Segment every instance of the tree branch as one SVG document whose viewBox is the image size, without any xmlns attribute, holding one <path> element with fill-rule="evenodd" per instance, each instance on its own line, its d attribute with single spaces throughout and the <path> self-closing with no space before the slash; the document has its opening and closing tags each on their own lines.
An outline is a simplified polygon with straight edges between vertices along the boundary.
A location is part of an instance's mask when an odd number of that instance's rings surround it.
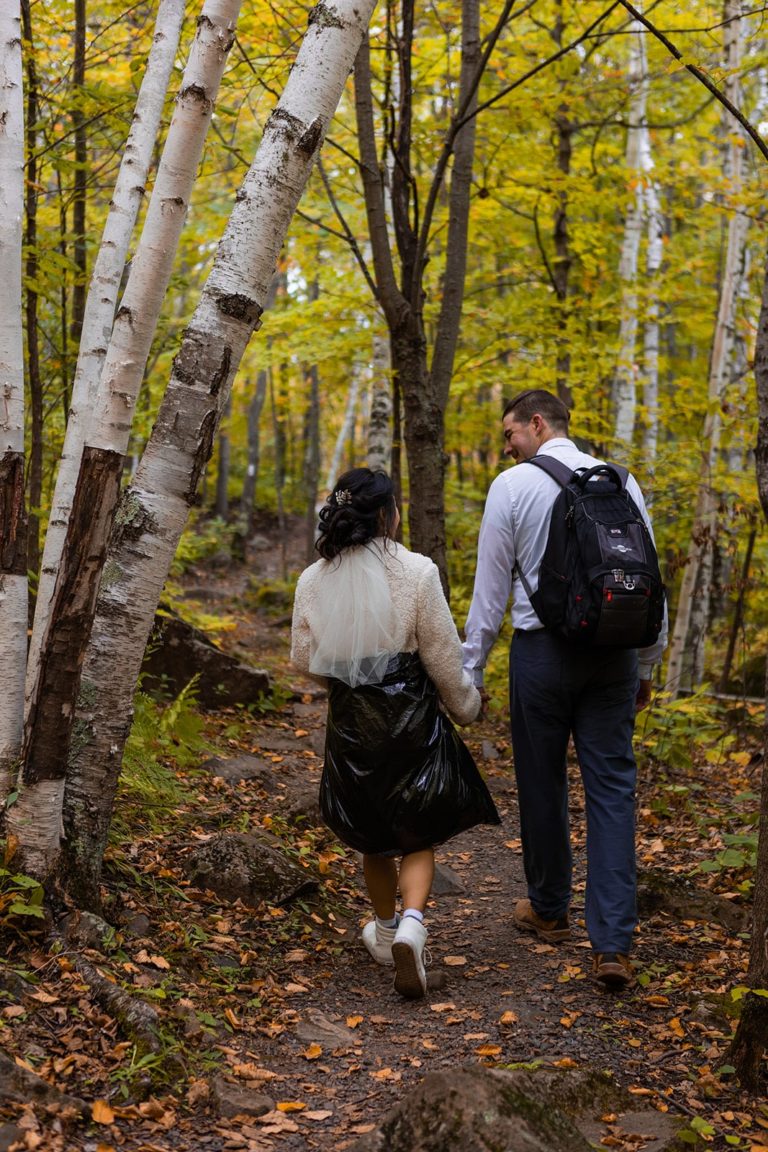
<svg viewBox="0 0 768 1152">
<path fill-rule="evenodd" d="M 356 239 L 340 209 L 321 159 L 318 158 L 318 169 L 331 205 L 342 230 L 342 236 L 348 244 L 375 299 L 378 299 L 377 286 L 360 249 Z"/>
<path fill-rule="evenodd" d="M 661 42 L 673 57 L 681 63 L 685 69 L 698 79 L 731 114 L 739 123 L 754 142 L 764 157 L 768 160 L 768 144 L 762 139 L 757 130 L 738 108 L 734 105 L 708 76 L 695 65 L 686 63 L 682 54 L 663 33 L 627 0 L 618 0 L 626 10 Z"/>
<path fill-rule="evenodd" d="M 504 7 L 493 29 L 487 38 L 482 56 L 447 132 L 442 151 L 436 165 L 435 172 L 426 202 L 422 224 L 420 230 L 412 272 L 413 278 L 409 293 L 412 306 L 418 305 L 423 264 L 434 210 L 450 157 L 452 154 L 456 137 L 463 126 L 477 114 L 477 107 L 473 106 L 479 85 L 497 41 L 510 16 L 515 0 L 506 0 Z"/>
</svg>

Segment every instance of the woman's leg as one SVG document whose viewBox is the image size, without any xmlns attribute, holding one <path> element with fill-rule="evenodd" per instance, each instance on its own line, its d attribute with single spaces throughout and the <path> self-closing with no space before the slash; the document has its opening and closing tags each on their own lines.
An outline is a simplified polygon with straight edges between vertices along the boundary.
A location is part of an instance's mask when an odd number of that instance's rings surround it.
<svg viewBox="0 0 768 1152">
<path fill-rule="evenodd" d="M 402 858 L 399 875 L 399 884 L 402 900 L 403 910 L 415 909 L 423 913 L 430 895 L 434 875 L 435 861 L 433 848 L 407 854 Z"/>
<path fill-rule="evenodd" d="M 394 920 L 398 879 L 396 862 L 393 858 L 363 854 L 363 870 L 366 884 L 376 916 L 383 921 Z"/>
</svg>

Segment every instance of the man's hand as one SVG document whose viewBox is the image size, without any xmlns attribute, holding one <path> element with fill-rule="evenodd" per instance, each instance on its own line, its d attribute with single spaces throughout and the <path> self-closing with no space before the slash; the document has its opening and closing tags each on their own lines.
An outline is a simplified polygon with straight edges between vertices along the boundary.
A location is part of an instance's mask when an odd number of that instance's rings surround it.
<svg viewBox="0 0 768 1152">
<path fill-rule="evenodd" d="M 478 690 L 481 697 L 481 706 L 479 718 L 484 718 L 487 713 L 490 700 L 490 695 L 484 687 L 479 687 Z"/>
<path fill-rule="evenodd" d="M 652 682 L 650 679 L 640 679 L 636 699 L 636 712 L 640 712 L 649 706 L 651 700 Z"/>
</svg>

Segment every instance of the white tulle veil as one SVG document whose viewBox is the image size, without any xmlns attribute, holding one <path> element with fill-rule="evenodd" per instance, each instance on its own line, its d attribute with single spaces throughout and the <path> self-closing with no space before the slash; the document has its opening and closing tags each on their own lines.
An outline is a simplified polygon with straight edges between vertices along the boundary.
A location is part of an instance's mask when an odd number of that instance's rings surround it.
<svg viewBox="0 0 768 1152">
<path fill-rule="evenodd" d="M 363 545 L 346 550 L 334 560 L 325 563 L 319 577 L 311 620 L 310 672 L 316 675 L 336 678 L 352 686 L 378 683 L 383 679 L 389 659 L 397 651 L 394 610 L 384 562 L 383 549 L 386 545 L 384 538 L 376 538 Z"/>
</svg>

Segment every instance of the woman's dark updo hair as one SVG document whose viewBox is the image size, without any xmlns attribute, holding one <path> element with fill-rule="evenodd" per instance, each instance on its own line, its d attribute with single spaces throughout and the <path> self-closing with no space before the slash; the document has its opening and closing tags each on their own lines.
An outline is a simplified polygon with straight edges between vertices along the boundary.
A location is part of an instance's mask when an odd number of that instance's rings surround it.
<svg viewBox="0 0 768 1152">
<path fill-rule="evenodd" d="M 367 468 L 355 468 L 340 476 L 319 515 L 319 534 L 315 547 L 323 559 L 332 560 L 347 548 L 365 544 L 377 536 L 389 535 L 395 522 L 396 506 L 392 482 L 383 471 L 373 471 Z"/>
</svg>

